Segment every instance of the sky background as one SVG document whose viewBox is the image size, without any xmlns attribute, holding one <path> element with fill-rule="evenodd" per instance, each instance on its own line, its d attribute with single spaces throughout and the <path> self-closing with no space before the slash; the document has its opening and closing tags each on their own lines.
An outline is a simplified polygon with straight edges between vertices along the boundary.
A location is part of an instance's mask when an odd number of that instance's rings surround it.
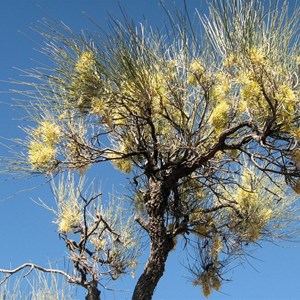
<svg viewBox="0 0 300 300">
<path fill-rule="evenodd" d="M 43 17 L 62 21 L 77 32 L 83 29 L 90 29 L 93 33 L 97 30 L 87 19 L 83 12 L 97 21 L 105 29 L 108 11 L 112 16 L 120 17 L 120 11 L 117 0 L 50 0 L 46 1 L 28 0 L 0 0 L 0 114 L 0 134 L 1 138 L 19 137 L 23 136 L 22 130 L 18 128 L 22 114 L 15 108 L 11 106 L 11 99 L 17 96 L 7 91 L 15 87 L 11 84 L 6 82 L 9 78 L 19 78 L 20 71 L 15 68 L 26 69 L 37 66 L 36 60 L 40 61 L 44 59 L 35 49 L 39 49 L 40 38 L 32 29 Z M 0 175 L 0 268 L 12 268 L 29 261 L 44 266 L 50 261 L 52 265 L 64 263 L 65 250 L 63 242 L 59 240 L 53 220 L 53 215 L 33 202 L 39 198 L 50 204 L 54 201 L 49 189 L 43 177 L 14 179 Z M 251 299 L 255 300 L 272 299 L 292 300 L 300 299 L 300 244 L 284 243 L 277 245 L 263 243 L 253 254 L 254 258 L 231 270 L 225 275 L 232 281 L 224 284 L 221 292 L 214 292 L 210 298 L 212 300 Z M 178 262 L 179 256 L 178 252 L 173 252 L 168 260 L 165 275 L 160 282 L 153 299 L 157 300 L 178 299 L 202 299 L 200 287 L 193 288 L 188 279 L 189 273 Z M 149 24 L 161 27 L 165 17 L 157 0 L 119 0 L 120 5 L 126 9 L 128 16 L 133 18 L 136 23 L 143 22 L 145 18 Z M 99 166 L 97 170 L 98 177 L 106 191 L 110 191 L 113 185 L 116 191 L 120 185 L 126 183 L 126 178 L 108 166 Z M 129 290 L 129 292 L 103 292 L 102 299 L 130 299 L 135 282 L 125 279 L 115 285 L 116 288 Z M 205 11 L 204 1 L 198 0 L 187 0 L 188 5 L 192 10 L 195 6 L 201 12 Z M 0 144 L 0 156 L 6 156 L 7 148 Z M 78 295 L 73 299 L 83 299 L 84 292 L 78 290 Z M 143 253 L 141 260 L 143 264 L 146 260 L 148 253 Z M 176 6 L 182 6 L 183 0 L 176 0 Z M 5 139 L 1 139 L 0 143 L 5 143 Z M 141 274 L 138 269 L 137 277 Z M 296 1 L 290 1 L 292 5 Z"/>
</svg>

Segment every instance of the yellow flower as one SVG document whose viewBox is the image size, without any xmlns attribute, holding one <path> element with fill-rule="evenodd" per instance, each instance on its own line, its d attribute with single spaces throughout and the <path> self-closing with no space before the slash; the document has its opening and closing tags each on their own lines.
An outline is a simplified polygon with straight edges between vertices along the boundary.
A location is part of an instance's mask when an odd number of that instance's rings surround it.
<svg viewBox="0 0 300 300">
<path fill-rule="evenodd" d="M 200 63 L 198 60 L 194 60 L 191 64 L 190 66 L 190 70 L 188 71 L 192 72 L 188 75 L 187 79 L 187 83 L 190 85 L 195 86 L 200 78 L 201 77 L 202 77 L 205 71 L 205 69 Z"/>
<path fill-rule="evenodd" d="M 211 277 L 211 287 L 217 291 L 219 291 L 221 287 L 221 283 L 219 278 L 215 275 Z"/>
<path fill-rule="evenodd" d="M 58 231 L 62 233 L 67 233 L 71 231 L 71 225 L 68 219 L 64 218 L 62 218 L 59 223 L 58 227 Z"/>
<path fill-rule="evenodd" d="M 132 170 L 132 165 L 129 159 L 116 159 L 114 160 L 113 161 L 113 165 L 119 170 L 125 173 L 130 173 Z"/>
<path fill-rule="evenodd" d="M 132 166 L 131 162 L 129 158 L 124 158 L 120 157 L 123 155 L 116 153 L 112 153 L 114 152 L 107 154 L 107 158 L 111 160 L 115 168 L 125 173 L 130 173 L 132 170 Z M 124 148 L 119 149 L 121 150 L 117 150 L 120 152 L 124 151 Z"/>
<path fill-rule="evenodd" d="M 194 74 L 190 74 L 187 78 L 187 83 L 190 85 L 195 86 L 197 83 L 197 79 L 195 75 Z"/>
<path fill-rule="evenodd" d="M 159 72 L 155 74 L 156 75 L 150 77 L 150 84 L 151 88 L 154 92 L 154 95 L 164 96 L 166 95 L 165 82 L 164 74 L 161 72 Z"/>
<path fill-rule="evenodd" d="M 214 236 L 212 240 L 212 247 L 214 251 L 219 252 L 222 250 L 223 246 L 221 239 L 217 236 Z"/>
<path fill-rule="evenodd" d="M 94 64 L 94 57 L 93 53 L 89 51 L 86 51 L 82 53 L 77 62 L 75 66 L 75 69 L 78 73 L 83 75 L 90 72 L 92 67 Z"/>
<path fill-rule="evenodd" d="M 250 80 L 241 90 L 241 96 L 242 100 L 246 101 L 247 103 L 252 102 L 252 103 L 257 101 L 257 100 L 261 99 L 263 94 L 262 93 L 260 85 L 256 81 Z"/>
<path fill-rule="evenodd" d="M 215 77 L 216 79 L 216 83 L 214 87 L 213 88 L 213 96 L 214 96 L 216 100 L 222 100 L 228 96 L 230 92 L 230 81 L 228 77 L 225 73 L 221 72 L 218 72 Z"/>
<path fill-rule="evenodd" d="M 226 125 L 228 121 L 228 119 L 229 105 L 225 102 L 227 101 L 223 101 L 219 103 L 218 103 L 215 108 L 214 108 L 209 120 L 212 125 L 213 125 L 215 129 L 217 134 L 219 134 Z"/>
<path fill-rule="evenodd" d="M 277 100 L 282 101 L 289 103 L 292 103 L 297 101 L 297 99 L 294 93 L 291 88 L 287 85 L 280 85 L 276 94 L 276 96 Z"/>
<path fill-rule="evenodd" d="M 258 199 L 258 194 L 255 192 L 244 190 L 248 188 L 246 187 L 242 187 L 244 188 L 239 188 L 236 195 L 236 200 L 242 208 L 244 210 L 249 210 L 250 208 L 258 205 L 259 197 Z"/>
<path fill-rule="evenodd" d="M 206 298 L 211 294 L 211 289 L 210 278 L 209 274 L 205 273 L 206 274 L 201 275 L 200 282 L 202 286 L 202 290 L 203 294 Z"/>
<path fill-rule="evenodd" d="M 291 131 L 292 136 L 294 136 L 299 142 L 300 140 L 300 128 L 298 128 Z"/>
<path fill-rule="evenodd" d="M 82 215 L 78 207 L 72 203 L 67 203 L 63 205 L 62 210 L 59 217 L 58 224 L 58 228 L 59 232 L 66 233 L 70 232 L 73 228 L 75 228 L 79 226 L 82 219 Z"/>
<path fill-rule="evenodd" d="M 176 61 L 174 60 L 169 60 L 167 63 L 167 74 L 170 79 L 174 78 L 175 77 L 177 73 L 176 66 Z"/>
<path fill-rule="evenodd" d="M 125 115 L 119 112 L 116 112 L 112 114 L 111 117 L 114 125 L 119 126 L 127 125 L 126 124 L 126 120 Z"/>
<path fill-rule="evenodd" d="M 262 49 L 260 48 L 255 47 L 251 47 L 248 53 L 250 61 L 255 65 L 263 65 L 265 62 L 264 53 Z"/>
<path fill-rule="evenodd" d="M 96 251 L 98 251 L 104 248 L 106 244 L 106 240 L 104 238 L 96 237 L 95 236 L 90 239 L 91 244 L 94 246 L 94 247 Z"/>
<path fill-rule="evenodd" d="M 234 66 L 237 62 L 237 56 L 233 54 L 230 54 L 230 55 L 225 58 L 224 58 L 223 62 L 223 66 L 225 67 L 229 67 L 230 68 Z"/>
<path fill-rule="evenodd" d="M 253 242 L 257 241 L 260 237 L 260 230 L 261 228 L 256 224 L 252 222 L 252 223 L 247 224 L 247 228 L 246 233 L 248 239 Z"/>
<path fill-rule="evenodd" d="M 194 60 L 191 64 L 190 67 L 190 71 L 198 76 L 204 73 L 205 69 L 198 60 Z"/>
<path fill-rule="evenodd" d="M 236 77 L 235 80 L 237 84 L 246 85 L 250 83 L 253 79 L 253 74 L 251 72 L 244 70 L 238 72 Z"/>
<path fill-rule="evenodd" d="M 259 197 L 262 197 L 257 189 L 252 187 L 253 174 L 246 173 L 242 175 L 242 186 L 237 189 L 235 197 L 238 207 L 240 211 L 244 218 L 238 220 L 238 224 L 239 231 L 243 233 L 244 237 L 251 241 L 255 241 L 260 238 L 261 232 L 268 223 L 273 217 L 273 212 L 265 202 Z"/>
<path fill-rule="evenodd" d="M 241 113 L 243 113 L 247 111 L 247 102 L 245 100 L 241 100 L 241 98 L 238 104 L 238 111 Z"/>
<path fill-rule="evenodd" d="M 47 120 L 43 121 L 42 121 L 37 129 L 33 132 L 34 137 L 39 138 L 43 141 L 47 143 L 53 144 L 59 142 L 61 136 L 60 127 L 56 124 Z"/>
<path fill-rule="evenodd" d="M 296 164 L 297 168 L 299 168 L 300 170 L 300 149 L 297 148 L 295 149 L 291 152 L 291 157 L 292 161 Z"/>
<path fill-rule="evenodd" d="M 30 164 L 35 168 L 46 168 L 50 166 L 51 162 L 53 162 L 55 158 L 56 152 L 56 150 L 53 145 L 52 145 L 48 143 L 35 141 L 31 141 L 29 145 L 28 158 Z"/>
<path fill-rule="evenodd" d="M 125 95 L 133 100 L 138 101 L 142 100 L 146 98 L 148 101 L 150 95 L 152 100 L 157 97 L 162 99 L 167 97 L 167 93 L 165 75 L 162 71 L 141 69 L 138 74 L 140 78 L 130 79 L 126 78 L 122 84 L 122 89 L 121 93 L 125 94 Z M 126 103 L 129 108 L 136 110 L 138 109 L 133 107 L 132 108 L 134 101 L 129 101 Z M 139 109 L 142 105 L 139 102 Z"/>
<path fill-rule="evenodd" d="M 101 115 L 105 113 L 106 105 L 107 107 L 106 102 L 104 98 L 93 97 L 92 102 L 92 113 L 95 114 L 99 114 Z"/>
</svg>

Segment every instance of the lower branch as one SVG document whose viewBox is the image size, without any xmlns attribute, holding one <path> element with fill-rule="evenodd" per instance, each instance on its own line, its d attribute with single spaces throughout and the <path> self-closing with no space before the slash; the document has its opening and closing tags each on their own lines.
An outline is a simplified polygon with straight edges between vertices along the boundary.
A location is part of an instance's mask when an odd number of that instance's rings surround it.
<svg viewBox="0 0 300 300">
<path fill-rule="evenodd" d="M 0 283 L 0 285 L 6 281 L 9 277 L 18 272 L 26 268 L 30 268 L 30 270 L 23 276 L 25 277 L 30 274 L 33 269 L 36 269 L 43 272 L 48 273 L 58 274 L 63 276 L 67 278 L 68 282 L 78 284 L 80 283 L 80 279 L 74 278 L 65 272 L 61 270 L 55 269 L 48 269 L 37 265 L 32 263 L 26 263 L 14 269 L 0 269 L 0 273 L 3 273 L 8 274 Z"/>
<path fill-rule="evenodd" d="M 32 271 L 34 269 L 47 273 L 58 274 L 63 276 L 67 278 L 68 282 L 83 286 L 87 289 L 87 293 L 86 300 L 100 300 L 100 292 L 98 288 L 97 287 L 98 283 L 97 281 L 93 281 L 83 285 L 83 284 L 80 278 L 75 278 L 63 271 L 58 269 L 51 269 L 53 268 L 48 269 L 32 263 L 26 263 L 14 269 L 0 269 L 0 273 L 8 274 L 7 275 L 0 283 L 0 285 L 4 283 L 9 277 L 18 272 L 26 268 L 30 268 L 28 272 L 22 277 L 24 277 L 28 276 Z"/>
</svg>

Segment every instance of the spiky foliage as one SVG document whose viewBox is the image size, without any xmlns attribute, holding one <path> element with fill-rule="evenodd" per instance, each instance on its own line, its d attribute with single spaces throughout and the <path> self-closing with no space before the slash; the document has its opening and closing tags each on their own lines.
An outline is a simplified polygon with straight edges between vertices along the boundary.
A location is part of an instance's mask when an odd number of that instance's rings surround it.
<svg viewBox="0 0 300 300">
<path fill-rule="evenodd" d="M 74 292 L 71 285 L 64 279 L 60 280 L 54 274 L 45 275 L 45 273 L 37 271 L 34 275 L 29 276 L 25 275 L 27 279 L 22 281 L 18 279 L 14 281 L 9 280 L 0 286 L 0 298 L 7 300 L 16 300 L 20 299 L 27 300 L 69 300 L 74 299 Z"/>
<path fill-rule="evenodd" d="M 57 185 L 53 184 L 53 190 L 58 208 L 53 210 L 57 217 L 54 222 L 57 224 L 60 235 L 65 241 L 67 247 L 70 251 L 70 258 L 74 263 L 74 267 L 75 271 L 82 275 L 82 269 L 87 268 L 86 276 L 90 276 L 98 281 L 101 276 L 102 281 L 107 278 L 116 280 L 121 274 L 126 274 L 128 269 L 133 275 L 140 249 L 138 245 L 139 239 L 139 232 L 134 223 L 134 219 L 130 215 L 130 211 L 127 211 L 117 203 L 116 197 L 112 195 L 106 205 L 102 204 L 101 199 L 101 193 L 94 195 L 96 189 L 92 183 L 84 193 L 83 189 L 85 179 L 82 176 L 77 183 L 73 175 L 69 174 L 67 178 L 61 177 Z"/>
<path fill-rule="evenodd" d="M 163 274 L 168 253 L 174 248 L 178 236 L 183 236 L 189 245 L 196 250 L 195 263 L 191 268 L 196 285 L 201 284 L 207 297 L 214 288 L 219 291 L 225 266 L 235 257 L 241 257 L 245 251 L 245 246 L 264 238 L 285 237 L 287 227 L 293 232 L 293 221 L 297 220 L 298 208 L 290 187 L 299 193 L 299 83 L 299 8 L 289 15 L 287 1 L 281 7 L 278 1 L 270 2 L 270 6 L 259 0 L 215 1 L 209 5 L 210 17 L 199 16 L 205 31 L 195 27 L 190 18 L 169 15 L 171 26 L 166 29 L 167 35 L 133 25 L 127 20 L 123 23 L 116 21 L 111 22 L 112 32 L 86 39 L 84 35 L 76 35 L 66 27 L 54 28 L 48 22 L 42 34 L 53 41 L 45 48 L 45 53 L 50 53 L 55 65 L 55 72 L 50 75 L 37 71 L 33 76 L 42 80 L 42 86 L 33 85 L 39 91 L 38 100 L 25 107 L 38 124 L 37 129 L 28 130 L 28 156 L 24 151 L 21 162 L 34 172 L 51 173 L 71 169 L 83 170 L 93 164 L 109 161 L 122 172 L 133 173 L 136 192 L 133 198 L 137 221 L 151 238 L 150 255 L 147 265 L 136 286 L 133 299 L 150 299 L 158 281 Z M 76 205 L 71 209 L 62 205 L 57 224 L 62 224 L 66 215 L 70 223 L 59 228 L 60 232 L 67 232 L 81 220 L 82 216 L 73 211 Z M 107 242 L 100 239 L 90 243 L 97 249 L 103 249 Z M 38 156 L 35 150 L 41 140 L 45 146 Z"/>
</svg>

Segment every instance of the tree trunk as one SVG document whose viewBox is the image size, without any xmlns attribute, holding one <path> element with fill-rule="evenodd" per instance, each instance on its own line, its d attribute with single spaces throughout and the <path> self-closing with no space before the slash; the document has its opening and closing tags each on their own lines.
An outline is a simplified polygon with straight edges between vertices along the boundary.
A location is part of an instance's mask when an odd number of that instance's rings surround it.
<svg viewBox="0 0 300 300">
<path fill-rule="evenodd" d="M 165 265 L 169 252 L 173 249 L 174 245 L 173 237 L 168 233 L 165 224 L 164 215 L 167 202 L 168 194 L 163 191 L 160 184 L 157 183 L 150 185 L 150 199 L 145 203 L 149 217 L 147 227 L 149 235 L 151 239 L 150 254 L 143 273 L 140 277 L 136 285 L 133 295 L 132 300 L 151 300 L 156 287 L 165 270 Z"/>
<path fill-rule="evenodd" d="M 97 282 L 93 282 L 88 286 L 87 290 L 88 292 L 86 298 L 85 296 L 85 300 L 100 300 L 100 292 L 97 287 Z"/>
</svg>

